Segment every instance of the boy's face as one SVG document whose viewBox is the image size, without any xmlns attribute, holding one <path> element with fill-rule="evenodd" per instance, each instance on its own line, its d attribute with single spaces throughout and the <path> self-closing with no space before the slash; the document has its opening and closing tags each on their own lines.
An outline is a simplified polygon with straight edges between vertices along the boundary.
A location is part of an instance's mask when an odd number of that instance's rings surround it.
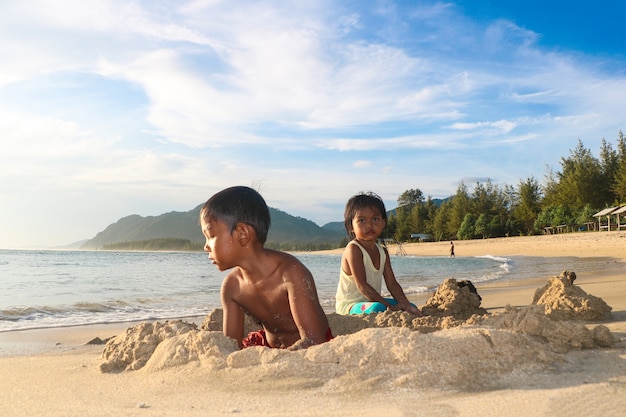
<svg viewBox="0 0 626 417">
<path fill-rule="evenodd" d="M 235 259 L 235 253 L 237 243 L 234 237 L 234 232 L 231 233 L 228 226 L 223 222 L 212 219 L 206 221 L 203 217 L 201 220 L 201 228 L 206 240 L 204 249 L 208 254 L 209 259 L 221 272 L 236 266 Z"/>
<path fill-rule="evenodd" d="M 352 220 L 352 227 L 356 238 L 360 240 L 376 240 L 380 235 L 386 224 L 379 210 L 371 207 L 366 207 L 362 209 L 357 210 Z"/>
</svg>

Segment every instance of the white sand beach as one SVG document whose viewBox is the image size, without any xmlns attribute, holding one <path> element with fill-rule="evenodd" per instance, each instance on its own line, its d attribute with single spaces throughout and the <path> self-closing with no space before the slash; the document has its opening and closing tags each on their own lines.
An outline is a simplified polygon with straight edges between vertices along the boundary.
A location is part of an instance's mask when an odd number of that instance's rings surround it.
<svg viewBox="0 0 626 417">
<path fill-rule="evenodd" d="M 235 351 L 231 342 L 218 332 L 196 331 L 165 339 L 147 357 L 147 362 L 140 369 L 117 372 L 102 372 L 104 345 L 85 345 L 91 339 L 122 335 L 132 324 L 101 325 L 0 333 L 0 415 L 5 416 L 291 416 L 349 416 L 366 415 L 407 416 L 623 416 L 626 409 L 626 272 L 617 261 L 626 262 L 626 232 L 593 232 L 545 236 L 505 238 L 455 242 L 457 256 L 503 255 L 605 257 L 617 267 L 605 273 L 577 273 L 574 286 L 611 306 L 610 319 L 590 321 L 555 321 L 527 310 L 537 289 L 547 285 L 549 277 L 530 276 L 525 280 L 476 286 L 482 302 L 493 320 L 428 331 L 423 323 L 417 332 L 408 321 L 389 327 L 369 327 L 359 330 L 335 318 L 330 322 L 337 337 L 325 344 L 297 352 L 259 348 Z M 450 242 L 432 242 L 403 245 L 408 254 L 446 256 Z M 140 346 L 147 337 L 122 340 Z M 129 348 L 127 356 L 145 354 Z M 415 300 L 419 306 L 426 302 L 427 295 Z M 388 321 L 404 319 L 399 315 L 386 317 Z M 610 330 L 608 342 L 603 328 Z M 126 357 L 127 364 L 138 358 Z"/>
</svg>

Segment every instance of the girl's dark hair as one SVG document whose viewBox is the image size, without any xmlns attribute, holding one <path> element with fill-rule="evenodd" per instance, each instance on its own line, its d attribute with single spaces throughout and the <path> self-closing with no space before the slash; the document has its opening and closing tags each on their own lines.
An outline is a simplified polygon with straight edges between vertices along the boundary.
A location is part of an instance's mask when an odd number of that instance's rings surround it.
<svg viewBox="0 0 626 417">
<path fill-rule="evenodd" d="M 258 240 L 262 245 L 266 242 L 268 231 L 271 224 L 271 220 L 269 210 L 263 197 L 255 190 L 251 188 L 243 186 L 234 186 L 223 190 L 215 194 L 205 203 L 200 212 L 200 218 L 207 222 L 212 219 L 223 222 L 229 227 L 231 233 L 235 228 L 237 223 L 243 223 L 249 225 L 255 230 Z"/>
<path fill-rule="evenodd" d="M 349 199 L 346 205 L 344 215 L 344 226 L 350 238 L 354 238 L 354 233 L 352 227 L 352 220 L 356 214 L 356 212 L 365 208 L 374 208 L 379 210 L 384 221 L 387 222 L 387 216 L 384 202 L 380 196 L 372 192 L 360 192 Z"/>
</svg>

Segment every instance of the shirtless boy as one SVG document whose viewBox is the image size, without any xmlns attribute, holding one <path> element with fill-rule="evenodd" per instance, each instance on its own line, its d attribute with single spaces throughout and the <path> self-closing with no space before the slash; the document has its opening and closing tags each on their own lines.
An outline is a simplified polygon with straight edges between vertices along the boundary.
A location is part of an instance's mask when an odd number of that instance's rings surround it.
<svg viewBox="0 0 626 417">
<path fill-rule="evenodd" d="M 333 337 L 326 316 L 320 305 L 315 284 L 311 273 L 301 262 L 290 254 L 264 248 L 270 224 L 269 208 L 259 193 L 249 187 L 238 186 L 225 189 L 212 196 L 204 205 L 200 213 L 201 228 L 206 240 L 204 248 L 213 264 L 221 271 L 231 270 L 224 279 L 221 289 L 221 301 L 223 309 L 223 333 L 236 340 L 240 347 L 257 346 L 298 349 L 329 341 Z M 244 339 L 244 316 L 247 312 L 264 326 L 260 332 L 252 332 Z"/>
</svg>

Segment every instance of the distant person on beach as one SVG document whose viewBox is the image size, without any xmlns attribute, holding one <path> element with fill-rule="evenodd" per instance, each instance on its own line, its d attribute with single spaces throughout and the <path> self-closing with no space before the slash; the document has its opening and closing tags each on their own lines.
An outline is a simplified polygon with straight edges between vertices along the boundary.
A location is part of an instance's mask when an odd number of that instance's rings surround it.
<svg viewBox="0 0 626 417">
<path fill-rule="evenodd" d="M 377 242 L 386 224 L 387 218 L 384 203 L 378 195 L 370 192 L 354 195 L 347 203 L 344 215 L 344 225 L 351 240 L 346 247 L 342 257 L 339 283 L 336 294 L 336 312 L 343 315 L 354 314 L 367 314 L 391 310 L 402 310 L 421 316 L 421 311 L 414 305 L 410 303 L 395 276 L 391 266 L 389 254 L 386 248 L 381 247 Z M 383 278 L 393 298 L 385 298 L 381 296 Z"/>
<path fill-rule="evenodd" d="M 289 254 L 264 248 L 271 221 L 269 210 L 262 196 L 256 191 L 247 187 L 237 186 L 222 190 L 211 197 L 203 206 L 200 213 L 201 228 L 206 240 L 204 248 L 213 264 L 221 271 L 232 269 L 225 278 L 221 287 L 221 301 L 223 309 L 223 331 L 225 335 L 236 340 L 240 347 L 257 346 L 298 349 L 325 342 L 333 338 L 325 312 L 320 305 L 314 280 L 309 270 L 297 259 Z M 249 334 L 244 338 L 244 317 L 247 312 L 260 323 L 264 329 Z"/>
<path fill-rule="evenodd" d="M 454 244 L 451 240 L 450 245 L 451 243 L 450 248 L 450 257 L 454 258 L 455 256 L 455 249 Z"/>
</svg>

